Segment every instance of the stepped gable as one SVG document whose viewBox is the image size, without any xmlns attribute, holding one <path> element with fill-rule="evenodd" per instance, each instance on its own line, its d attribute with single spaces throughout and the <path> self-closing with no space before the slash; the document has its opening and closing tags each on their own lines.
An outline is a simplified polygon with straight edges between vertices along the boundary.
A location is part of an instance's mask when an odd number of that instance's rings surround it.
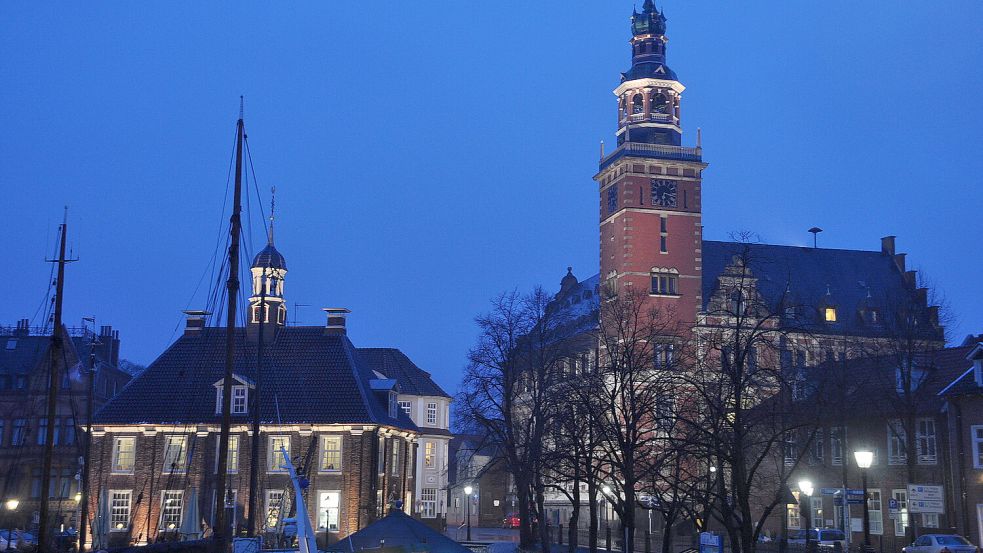
<svg viewBox="0 0 983 553">
<path fill-rule="evenodd" d="M 888 302 L 904 297 L 915 298 L 914 286 L 908 284 L 894 257 L 877 251 L 835 249 L 703 240 L 702 245 L 702 309 L 706 312 L 710 300 L 719 287 L 718 278 L 746 251 L 751 276 L 756 279 L 757 291 L 775 310 L 787 289 L 799 305 L 816 307 L 815 313 L 804 313 L 806 323 L 820 324 L 818 308 L 829 302 L 839 310 L 838 321 L 832 325 L 838 333 L 872 333 L 872 328 L 864 323 L 857 313 L 860 306 L 874 306 L 883 310 L 889 308 Z M 931 328 L 929 309 L 924 305 L 925 328 Z"/>
<path fill-rule="evenodd" d="M 400 350 L 396 348 L 357 348 L 357 352 L 362 358 L 369 369 L 379 372 L 388 378 L 394 379 L 398 382 L 401 392 L 410 395 L 452 397 L 432 380 L 431 374 L 418 367 Z"/>
<path fill-rule="evenodd" d="M 399 409 L 396 419 L 389 417 L 387 406 L 371 390 L 370 383 L 375 377 L 346 335 L 326 335 L 323 327 L 284 327 L 279 330 L 273 343 L 267 343 L 260 402 L 262 422 L 266 424 L 332 423 L 337 424 L 380 424 L 416 430 L 409 418 Z M 164 424 L 219 423 L 222 415 L 216 414 L 216 383 L 224 378 L 226 329 L 210 327 L 196 333 L 182 336 L 94 416 L 96 424 Z M 251 384 L 256 372 L 256 343 L 247 340 L 246 329 L 236 328 L 235 376 Z M 233 415 L 233 420 L 251 421 L 251 415 Z"/>
</svg>

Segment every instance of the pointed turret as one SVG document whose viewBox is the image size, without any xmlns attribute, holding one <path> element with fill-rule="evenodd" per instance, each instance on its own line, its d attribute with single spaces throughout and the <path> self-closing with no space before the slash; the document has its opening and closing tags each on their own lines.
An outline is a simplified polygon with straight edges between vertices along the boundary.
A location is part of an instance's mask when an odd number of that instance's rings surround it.
<svg viewBox="0 0 983 553">
<path fill-rule="evenodd" d="M 283 283 L 287 268 L 284 256 L 277 249 L 274 244 L 275 200 L 272 201 L 271 206 L 270 226 L 268 233 L 268 243 L 255 257 L 251 266 L 252 280 L 252 295 L 249 300 L 250 304 L 250 324 L 258 324 L 265 315 L 264 323 L 269 324 L 273 327 L 285 325 L 286 319 L 286 310 L 283 294 Z M 267 309 L 261 310 L 260 305 L 265 302 Z"/>
</svg>

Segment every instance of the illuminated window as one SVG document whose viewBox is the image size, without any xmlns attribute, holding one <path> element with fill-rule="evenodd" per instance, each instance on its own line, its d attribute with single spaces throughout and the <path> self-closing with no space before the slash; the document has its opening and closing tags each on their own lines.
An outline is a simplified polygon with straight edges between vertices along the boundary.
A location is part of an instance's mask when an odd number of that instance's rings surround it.
<svg viewBox="0 0 983 553">
<path fill-rule="evenodd" d="M 228 439 L 227 463 L 227 473 L 236 473 L 238 469 L 239 449 L 239 436 L 235 435 L 230 435 Z M 216 436 L 216 459 L 215 464 L 216 472 L 218 472 L 218 449 L 220 442 L 220 436 Z"/>
<path fill-rule="evenodd" d="M 268 472 L 283 472 L 287 469 L 283 468 L 287 463 L 290 453 L 290 436 L 271 436 L 269 439 Z"/>
<path fill-rule="evenodd" d="M 135 437 L 117 437 L 114 441 L 112 472 L 117 473 L 132 473 L 134 469 L 135 453 Z"/>
<path fill-rule="evenodd" d="M 340 436 L 321 436 L 321 448 L 320 455 L 319 470 L 323 472 L 338 471 L 341 469 L 341 452 L 342 444 Z"/>
<path fill-rule="evenodd" d="M 164 472 L 184 472 L 187 467 L 187 436 L 167 436 L 165 439 L 165 446 L 163 468 Z"/>
<path fill-rule="evenodd" d="M 129 524 L 132 490 L 110 490 L 110 531 L 118 532 L 126 530 Z"/>
<path fill-rule="evenodd" d="M 424 453 L 424 461 L 425 467 L 430 468 L 435 467 L 435 442 L 425 442 Z"/>
<path fill-rule="evenodd" d="M 326 491 L 319 494 L 318 509 L 318 529 L 333 532 L 339 531 L 340 495 L 340 491 Z"/>
<path fill-rule="evenodd" d="M 837 313 L 835 307 L 826 307 L 824 310 L 824 318 L 826 322 L 837 322 Z"/>
<path fill-rule="evenodd" d="M 266 524 L 267 528 L 276 528 L 280 519 L 280 515 L 284 506 L 284 491 L 281 489 L 268 489 L 266 492 Z"/>
<path fill-rule="evenodd" d="M 162 491 L 161 516 L 161 531 L 172 531 L 176 530 L 180 527 L 183 509 L 183 491 L 166 490 Z"/>
</svg>

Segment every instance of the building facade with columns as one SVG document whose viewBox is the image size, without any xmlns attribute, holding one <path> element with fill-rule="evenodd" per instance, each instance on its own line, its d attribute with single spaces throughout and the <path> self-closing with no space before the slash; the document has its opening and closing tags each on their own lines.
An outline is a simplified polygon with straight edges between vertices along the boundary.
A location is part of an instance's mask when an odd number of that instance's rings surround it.
<svg viewBox="0 0 983 553">
<path fill-rule="evenodd" d="M 207 312 L 189 312 L 186 331 L 116 397 L 95 415 L 93 431 L 91 514 L 95 540 L 105 546 L 146 543 L 166 539 L 186 539 L 210 534 L 215 515 L 216 496 L 222 497 L 236 535 L 241 535 L 250 514 L 250 469 L 255 465 L 258 471 L 255 523 L 260 533 L 272 539 L 282 530 L 284 519 L 294 514 L 296 501 L 284 464 L 283 449 L 309 483 L 304 499 L 320 544 L 324 546 L 355 532 L 382 516 L 399 499 L 408 513 L 419 514 L 416 458 L 421 431 L 398 402 L 408 375 L 381 365 L 372 353 L 355 347 L 345 332 L 348 309 L 328 309 L 326 326 L 286 326 L 284 303 L 285 260 L 271 240 L 255 258 L 247 326 L 235 329 L 234 383 L 232 393 L 232 424 L 227 467 L 217 467 L 227 329 L 208 325 Z M 257 457 L 251 456 L 252 424 L 257 408 L 261 417 Z M 418 389 L 430 375 L 417 368 L 407 388 Z M 228 471 L 228 489 L 215 490 L 215 476 L 220 469 Z"/>
</svg>

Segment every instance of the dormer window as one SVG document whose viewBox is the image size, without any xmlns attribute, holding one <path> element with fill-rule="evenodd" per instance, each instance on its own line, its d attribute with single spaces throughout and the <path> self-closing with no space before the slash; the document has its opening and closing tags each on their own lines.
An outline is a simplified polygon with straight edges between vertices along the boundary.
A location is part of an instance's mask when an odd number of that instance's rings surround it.
<svg viewBox="0 0 983 553">
<path fill-rule="evenodd" d="M 233 383 L 230 411 L 231 415 L 244 415 L 248 413 L 249 397 L 249 389 L 253 387 L 249 380 L 235 374 Z M 216 401 L 215 414 L 219 416 L 222 412 L 222 407 L 224 384 L 224 378 L 213 384 L 216 390 Z"/>
<path fill-rule="evenodd" d="M 829 323 L 833 323 L 837 321 L 837 311 L 835 307 L 831 306 L 828 306 L 823 309 L 824 317 L 825 322 Z"/>
</svg>

